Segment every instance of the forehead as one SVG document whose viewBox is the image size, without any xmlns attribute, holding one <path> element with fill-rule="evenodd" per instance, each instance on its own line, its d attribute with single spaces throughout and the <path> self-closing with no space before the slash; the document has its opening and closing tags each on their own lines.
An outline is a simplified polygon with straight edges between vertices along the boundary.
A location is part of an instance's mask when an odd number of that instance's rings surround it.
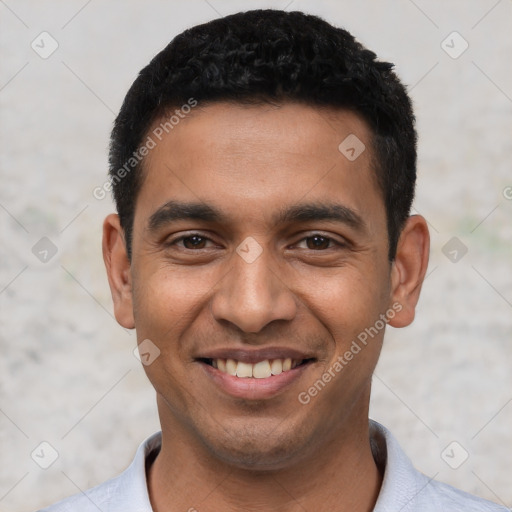
<svg viewBox="0 0 512 512">
<path fill-rule="evenodd" d="M 228 103 L 212 103 L 198 106 L 166 131 L 157 138 L 153 135 L 156 144 L 144 161 L 144 179 L 137 198 L 136 217 L 149 219 L 156 209 L 173 200 L 201 202 L 214 205 L 232 219 L 246 222 L 253 216 L 262 219 L 276 219 L 275 212 L 288 204 L 299 205 L 302 200 L 308 203 L 335 202 L 362 214 L 384 206 L 371 165 L 372 159 L 370 147 L 371 131 L 363 119 L 353 112 L 288 103 L 280 105 L 244 105 Z M 154 134 L 157 127 L 165 123 L 164 119 L 158 121 L 149 133 Z"/>
</svg>

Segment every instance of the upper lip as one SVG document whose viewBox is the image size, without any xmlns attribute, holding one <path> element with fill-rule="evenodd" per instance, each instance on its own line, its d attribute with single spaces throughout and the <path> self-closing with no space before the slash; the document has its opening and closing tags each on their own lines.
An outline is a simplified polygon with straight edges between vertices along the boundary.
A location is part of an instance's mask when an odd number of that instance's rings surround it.
<svg viewBox="0 0 512 512">
<path fill-rule="evenodd" d="M 295 360 L 302 360 L 315 358 L 312 354 L 300 351 L 294 348 L 276 347 L 266 347 L 257 349 L 244 349 L 224 348 L 212 349 L 197 356 L 196 359 L 231 359 L 247 363 L 254 364 L 264 360 L 284 359 L 289 358 Z"/>
</svg>

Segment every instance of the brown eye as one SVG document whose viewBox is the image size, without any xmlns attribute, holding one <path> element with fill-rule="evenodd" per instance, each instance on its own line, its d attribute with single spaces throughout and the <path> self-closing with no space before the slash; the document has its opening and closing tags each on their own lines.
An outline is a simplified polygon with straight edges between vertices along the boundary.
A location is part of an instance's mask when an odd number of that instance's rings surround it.
<svg viewBox="0 0 512 512">
<path fill-rule="evenodd" d="M 340 242 L 331 237 L 319 233 L 315 233 L 311 235 L 303 238 L 297 243 L 297 247 L 308 250 L 318 252 L 322 252 L 326 250 L 333 249 L 341 249 L 347 246 L 342 242 Z"/>
<path fill-rule="evenodd" d="M 180 237 L 167 243 L 166 242 L 167 247 L 179 246 L 179 248 L 183 248 L 191 250 L 198 249 L 204 249 L 206 244 L 210 241 L 210 239 L 199 234 L 192 234 L 192 235 Z"/>
<path fill-rule="evenodd" d="M 188 249 L 202 249 L 206 243 L 207 239 L 204 237 L 197 235 L 193 235 L 191 236 L 185 237 L 180 240 L 183 241 L 183 246 Z"/>
<path fill-rule="evenodd" d="M 330 238 L 319 235 L 316 235 L 305 238 L 306 242 L 307 248 L 313 250 L 325 249 L 329 248 L 329 245 L 332 240 Z"/>
</svg>

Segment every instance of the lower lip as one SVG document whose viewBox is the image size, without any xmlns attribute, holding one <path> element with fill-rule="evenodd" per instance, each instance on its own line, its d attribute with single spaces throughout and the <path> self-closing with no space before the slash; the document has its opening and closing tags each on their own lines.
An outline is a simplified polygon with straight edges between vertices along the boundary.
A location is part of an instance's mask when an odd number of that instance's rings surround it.
<svg viewBox="0 0 512 512">
<path fill-rule="evenodd" d="M 298 380 L 302 374 L 312 363 L 308 363 L 301 365 L 277 375 L 266 378 L 241 378 L 227 374 L 205 363 L 201 362 L 200 364 L 208 376 L 226 393 L 234 397 L 252 400 L 269 399 L 281 393 L 294 382 Z"/>
</svg>

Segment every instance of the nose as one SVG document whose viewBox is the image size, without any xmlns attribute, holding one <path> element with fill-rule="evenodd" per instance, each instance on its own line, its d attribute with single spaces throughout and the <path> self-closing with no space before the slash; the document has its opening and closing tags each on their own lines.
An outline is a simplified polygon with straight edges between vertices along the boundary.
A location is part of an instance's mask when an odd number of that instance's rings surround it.
<svg viewBox="0 0 512 512">
<path fill-rule="evenodd" d="M 258 333 L 270 323 L 276 320 L 292 320 L 296 314 L 297 305 L 292 292 L 284 282 L 276 269 L 271 268 L 272 261 L 268 256 L 268 251 L 264 250 L 256 260 L 249 263 L 235 252 L 232 257 L 233 266 L 219 283 L 219 287 L 212 299 L 211 310 L 214 317 L 217 321 L 227 321 L 247 333 Z"/>
</svg>

